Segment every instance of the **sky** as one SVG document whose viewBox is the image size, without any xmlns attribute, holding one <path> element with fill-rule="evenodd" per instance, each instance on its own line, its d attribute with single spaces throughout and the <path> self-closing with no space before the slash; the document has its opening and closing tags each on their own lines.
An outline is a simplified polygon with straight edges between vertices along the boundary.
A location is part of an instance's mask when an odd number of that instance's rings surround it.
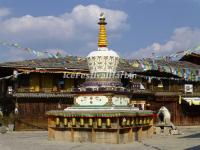
<svg viewBox="0 0 200 150">
<path fill-rule="evenodd" d="M 98 29 L 98 18 L 100 13 L 104 12 L 106 17 L 109 48 L 115 50 L 122 58 L 141 58 L 150 57 L 154 52 L 156 56 L 165 56 L 178 51 L 194 48 L 200 45 L 200 0 L 100 0 L 41 0 L 0 0 L 0 41 L 6 41 L 12 43 L 19 43 L 22 47 L 29 48 L 39 51 L 54 53 L 58 51 L 64 56 L 67 55 L 86 56 L 90 52 L 97 49 Z M 0 45 L 0 62 L 11 61 L 15 61 L 27 59 L 33 59 L 38 57 L 21 49 Z"/>
</svg>

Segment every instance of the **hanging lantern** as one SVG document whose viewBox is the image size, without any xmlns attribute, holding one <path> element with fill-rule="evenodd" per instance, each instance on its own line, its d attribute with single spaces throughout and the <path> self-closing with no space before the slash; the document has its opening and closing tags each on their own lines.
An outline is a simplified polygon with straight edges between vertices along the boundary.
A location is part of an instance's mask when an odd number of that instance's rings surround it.
<svg viewBox="0 0 200 150">
<path fill-rule="evenodd" d="M 68 124 L 68 119 L 66 118 L 64 118 L 64 126 L 67 126 Z"/>
<path fill-rule="evenodd" d="M 102 126 L 102 120 L 103 119 L 99 118 L 97 120 L 97 126 L 100 127 Z"/>
<path fill-rule="evenodd" d="M 158 88 L 163 88 L 163 84 L 161 80 L 159 84 L 158 83 Z"/>
<path fill-rule="evenodd" d="M 14 111 L 17 116 L 18 112 L 19 114 L 17 106 Z"/>
<path fill-rule="evenodd" d="M 13 92 L 13 87 L 12 86 L 8 86 L 7 92 L 9 93 L 7 94 L 12 94 Z"/>
<path fill-rule="evenodd" d="M 60 123 L 60 120 L 57 116 L 56 118 L 56 125 L 57 127 Z"/>
<path fill-rule="evenodd" d="M 0 118 L 3 117 L 3 113 L 1 107 L 0 108 Z"/>
<path fill-rule="evenodd" d="M 72 118 L 72 126 L 76 126 L 76 118 Z"/>
<path fill-rule="evenodd" d="M 106 121 L 106 126 L 109 127 L 111 126 L 111 122 L 110 118 L 107 118 Z"/>
<path fill-rule="evenodd" d="M 80 118 L 80 126 L 84 126 L 84 119 L 82 118 Z"/>
<path fill-rule="evenodd" d="M 19 113 L 18 108 L 18 103 L 16 101 L 15 106 L 14 113 L 17 115 Z"/>
<path fill-rule="evenodd" d="M 19 71 L 15 70 L 13 72 L 13 77 L 15 80 L 18 76 L 18 72 Z"/>
<path fill-rule="evenodd" d="M 151 83 L 151 77 L 147 77 L 148 79 L 148 83 Z"/>
<path fill-rule="evenodd" d="M 90 127 L 93 126 L 93 119 L 91 118 L 89 118 L 88 124 Z"/>
<path fill-rule="evenodd" d="M 57 104 L 58 109 L 61 109 L 61 100 L 59 100 L 58 105 Z"/>
</svg>

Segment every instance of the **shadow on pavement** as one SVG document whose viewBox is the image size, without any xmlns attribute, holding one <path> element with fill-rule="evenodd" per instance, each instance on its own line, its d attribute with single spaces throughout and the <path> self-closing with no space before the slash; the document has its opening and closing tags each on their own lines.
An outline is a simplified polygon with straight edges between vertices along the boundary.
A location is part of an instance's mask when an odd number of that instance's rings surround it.
<svg viewBox="0 0 200 150">
<path fill-rule="evenodd" d="M 200 150 L 200 145 L 197 145 L 199 146 L 195 146 L 190 148 L 184 149 L 187 150 Z"/>
<path fill-rule="evenodd" d="M 200 138 L 200 133 L 195 133 L 197 134 L 192 134 L 187 136 L 179 137 L 182 138 Z"/>
</svg>

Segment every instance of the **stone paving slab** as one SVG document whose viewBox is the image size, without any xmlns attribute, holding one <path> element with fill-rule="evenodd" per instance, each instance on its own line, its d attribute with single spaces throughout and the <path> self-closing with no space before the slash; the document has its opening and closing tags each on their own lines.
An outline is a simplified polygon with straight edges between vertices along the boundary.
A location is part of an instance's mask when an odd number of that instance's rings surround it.
<svg viewBox="0 0 200 150">
<path fill-rule="evenodd" d="M 31 131 L 23 132 L 15 132 L 3 134 L 0 134 L 0 150 L 113 150 L 111 149 L 118 150 L 153 150 L 185 150 L 183 149 L 190 150 L 200 150 L 200 126 L 196 127 L 178 127 L 178 129 L 180 129 L 183 134 L 181 135 L 154 135 L 153 138 L 145 140 L 142 142 L 135 142 L 132 144 L 122 144 L 116 145 L 118 144 L 112 145 L 101 144 L 81 143 L 70 143 L 58 141 L 49 141 L 47 138 L 47 132 L 45 131 L 39 131 L 29 132 Z"/>
</svg>

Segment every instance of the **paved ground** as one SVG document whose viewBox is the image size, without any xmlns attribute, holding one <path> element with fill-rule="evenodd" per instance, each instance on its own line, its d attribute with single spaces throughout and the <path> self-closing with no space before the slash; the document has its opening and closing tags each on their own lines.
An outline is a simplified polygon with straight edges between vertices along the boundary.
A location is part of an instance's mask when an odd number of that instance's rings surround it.
<svg viewBox="0 0 200 150">
<path fill-rule="evenodd" d="M 139 142 L 135 142 L 132 144 L 109 145 L 99 144 L 83 143 L 85 144 L 77 143 L 69 143 L 52 141 L 48 141 L 47 138 L 47 132 L 17 132 L 2 134 L 0 134 L 0 150 L 112 150 L 110 149 L 119 150 L 135 150 L 133 149 L 140 150 L 184 150 L 182 149 L 191 150 L 200 150 L 200 126 L 198 127 L 183 127 L 179 127 L 179 129 L 185 134 L 179 135 L 156 135 L 151 139 L 146 140 L 140 143 Z"/>
</svg>

